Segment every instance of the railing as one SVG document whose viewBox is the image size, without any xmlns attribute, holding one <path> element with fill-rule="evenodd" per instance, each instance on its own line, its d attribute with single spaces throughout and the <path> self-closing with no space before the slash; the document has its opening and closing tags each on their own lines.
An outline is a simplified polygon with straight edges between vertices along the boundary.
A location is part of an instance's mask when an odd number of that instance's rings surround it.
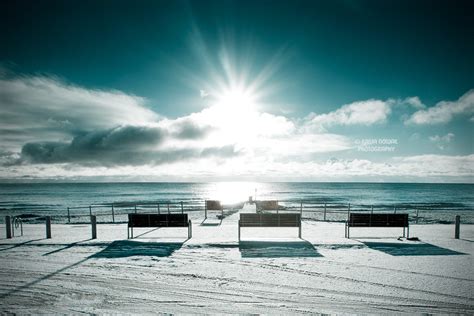
<svg viewBox="0 0 474 316">
<path fill-rule="evenodd" d="M 205 215 L 204 200 L 196 200 L 187 202 L 177 201 L 159 201 L 136 203 L 122 202 L 103 204 L 95 204 L 87 206 L 71 206 L 66 208 L 66 212 L 61 214 L 59 210 L 53 212 L 42 207 L 23 209 L 9 209 L 9 215 L 21 217 L 21 224 L 28 222 L 43 222 L 46 216 L 52 216 L 54 221 L 72 223 L 90 223 L 90 215 L 95 215 L 101 223 L 122 223 L 128 221 L 126 214 L 131 213 L 157 212 L 156 214 L 181 212 L 192 213 L 194 218 Z M 265 210 L 265 212 L 300 212 L 304 220 L 339 222 L 347 220 L 349 212 L 401 212 L 408 213 L 412 222 L 417 223 L 448 223 L 452 222 L 453 210 L 449 210 L 428 208 L 414 204 L 380 205 L 337 203 L 330 202 L 292 201 L 280 201 L 278 210 Z M 467 218 L 472 217 L 472 210 L 461 210 L 455 212 Z"/>
<path fill-rule="evenodd" d="M 265 212 L 298 212 L 302 214 L 302 219 L 310 220 L 331 221 L 338 222 L 345 221 L 351 212 L 366 213 L 386 212 L 391 212 L 395 213 L 400 212 L 408 213 L 411 220 L 418 224 L 420 217 L 420 208 L 413 209 L 398 205 L 372 205 L 333 203 L 296 202 L 280 202 L 278 209 L 268 210 L 262 210 Z"/>
<path fill-rule="evenodd" d="M 67 222 L 71 224 L 71 220 L 86 217 L 93 215 L 104 218 L 104 217 L 108 217 L 111 223 L 122 222 L 128 220 L 123 216 L 130 213 L 152 212 L 157 214 L 172 213 L 181 212 L 179 213 L 199 212 L 203 212 L 204 208 L 200 209 L 191 208 L 190 205 L 186 205 L 181 201 L 159 201 L 161 202 L 147 203 L 116 203 L 99 205 L 95 205 L 72 207 L 67 207 Z"/>
</svg>

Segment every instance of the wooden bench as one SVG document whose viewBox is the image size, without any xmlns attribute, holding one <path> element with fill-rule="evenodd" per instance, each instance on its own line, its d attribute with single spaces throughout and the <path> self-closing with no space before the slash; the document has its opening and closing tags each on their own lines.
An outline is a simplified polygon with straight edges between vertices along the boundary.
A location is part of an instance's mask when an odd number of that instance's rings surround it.
<svg viewBox="0 0 474 316">
<path fill-rule="evenodd" d="M 277 211 L 281 208 L 280 207 L 277 200 L 265 200 L 261 201 L 257 201 L 256 203 L 256 207 L 257 213 L 267 211 Z"/>
<path fill-rule="evenodd" d="M 301 238 L 301 214 L 285 213 L 274 214 L 266 213 L 257 214 L 251 213 L 240 213 L 240 219 L 238 223 L 238 238 L 240 242 L 241 231 L 241 227 L 299 227 L 299 238 Z"/>
<path fill-rule="evenodd" d="M 133 228 L 158 227 L 188 227 L 188 238 L 192 238 L 192 225 L 191 220 L 188 220 L 188 214 L 138 214 L 134 213 L 132 214 L 128 214 L 127 238 L 130 238 L 130 231 L 132 240 L 133 238 Z"/>
<path fill-rule="evenodd" d="M 408 214 L 398 213 L 400 214 L 388 213 L 383 214 L 363 213 L 350 213 L 348 220 L 345 225 L 345 237 L 349 239 L 350 233 L 350 227 L 403 227 L 403 237 L 405 237 L 405 226 L 407 229 L 407 239 L 409 236 L 409 227 Z"/>
<path fill-rule="evenodd" d="M 220 211 L 221 213 L 221 220 L 223 217 L 223 211 L 224 209 L 220 201 L 216 200 L 206 200 L 205 203 L 205 218 L 207 219 L 208 210 L 209 211 Z"/>
</svg>

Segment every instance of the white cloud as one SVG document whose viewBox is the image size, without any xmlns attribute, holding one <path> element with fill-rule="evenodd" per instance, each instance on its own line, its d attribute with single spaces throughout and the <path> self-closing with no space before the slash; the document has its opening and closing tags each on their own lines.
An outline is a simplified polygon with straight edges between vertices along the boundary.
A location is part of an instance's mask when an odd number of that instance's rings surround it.
<svg viewBox="0 0 474 316">
<path fill-rule="evenodd" d="M 345 105 L 334 111 L 300 120 L 281 115 L 259 112 L 257 107 L 235 104 L 229 107 L 216 104 L 201 111 L 174 119 L 165 119 L 147 107 L 145 99 L 114 90 L 106 91 L 79 87 L 54 78 L 42 77 L 28 77 L 0 78 L 0 178 L 37 177 L 41 178 L 118 176 L 152 178 L 165 180 L 170 178 L 197 180 L 239 177 L 273 180 L 331 180 L 374 179 L 392 177 L 416 177 L 429 179 L 437 177 L 472 177 L 474 173 L 473 156 L 443 156 L 429 155 L 388 159 L 384 163 L 361 159 L 333 159 L 321 162 L 328 153 L 340 153 L 345 156 L 352 147 L 349 137 L 325 132 L 325 128 L 334 125 L 372 125 L 386 122 L 396 101 L 365 100 Z M 446 144 L 452 141 L 454 134 L 430 137 L 433 143 Z M 423 103 L 414 97 L 404 101 L 419 109 Z M 464 96 L 456 102 L 465 103 Z"/>
<path fill-rule="evenodd" d="M 61 164 L 42 165 L 13 166 L 4 171 L 3 178 L 18 178 L 19 174 L 28 178 L 59 179 L 64 178 L 68 179 L 94 177 L 114 177 L 119 180 L 184 180 L 202 181 L 224 179 L 250 179 L 261 181 L 287 180 L 292 181 L 419 181 L 447 182 L 458 181 L 474 183 L 474 154 L 465 156 L 425 155 L 398 157 L 392 158 L 385 162 L 377 162 L 366 159 L 331 159 L 323 162 L 311 161 L 299 161 L 295 160 L 281 161 L 274 160 L 271 156 L 248 159 L 250 157 L 230 157 L 223 160 L 215 157 L 207 159 L 184 160 L 162 165 L 158 168 L 148 165 L 130 165 L 108 168 L 104 166 L 90 167 L 86 166 Z"/>
<path fill-rule="evenodd" d="M 408 104 L 417 109 L 423 109 L 427 107 L 421 102 L 421 101 L 419 97 L 415 96 L 416 97 L 411 97 L 407 98 L 400 103 L 404 103 Z"/>
<path fill-rule="evenodd" d="M 69 138 L 72 133 L 80 131 L 89 131 L 98 129 L 111 128 L 121 125 L 143 125 L 157 120 L 160 116 L 145 106 L 145 99 L 114 90 L 109 91 L 89 89 L 66 83 L 58 79 L 43 76 L 29 77 L 25 76 L 12 78 L 0 78 L 0 97 L 1 101 L 0 114 L 1 143 L 5 147 L 14 147 L 15 143 L 28 141 L 43 140 L 57 141 L 59 139 Z"/>
<path fill-rule="evenodd" d="M 201 98 L 205 98 L 205 97 L 209 96 L 209 93 L 205 90 L 201 89 L 200 92 L 200 96 Z"/>
<path fill-rule="evenodd" d="M 420 110 L 411 115 L 404 123 L 408 124 L 424 125 L 429 124 L 442 124 L 447 123 L 452 120 L 455 116 L 470 115 L 474 112 L 474 90 L 469 90 L 456 101 L 444 101 L 438 102 L 435 106 L 425 109 Z"/>
<path fill-rule="evenodd" d="M 292 120 L 284 116 L 259 112 L 256 107 L 238 104 L 224 105 L 218 104 L 176 119 L 165 119 L 146 107 L 144 99 L 117 91 L 92 90 L 65 83 L 57 79 L 44 77 L 0 78 L 0 95 L 3 100 L 0 119 L 2 134 L 0 140 L 0 150 L 5 153 L 1 158 L 2 165 L 9 166 L 17 164 L 71 164 L 103 166 L 162 164 L 191 158 L 198 159 L 217 156 L 226 157 L 235 150 L 246 155 L 272 155 L 277 159 L 284 157 L 345 150 L 350 148 L 347 138 L 340 135 L 307 133 L 299 129 Z M 113 135 L 119 141 L 112 144 L 109 140 Z"/>
<path fill-rule="evenodd" d="M 447 144 L 451 142 L 454 138 L 456 136 L 452 133 L 448 133 L 447 135 L 441 136 L 437 135 L 431 136 L 429 138 L 430 141 L 436 144 L 436 145 L 440 150 L 444 150 L 445 149 Z"/>
<path fill-rule="evenodd" d="M 307 124 L 308 127 L 313 127 L 319 130 L 324 130 L 324 127 L 335 125 L 371 125 L 379 123 L 384 123 L 391 112 L 391 106 L 393 100 L 384 101 L 372 99 L 364 101 L 360 101 L 345 105 L 335 111 L 319 115 L 313 114 L 308 117 L 309 121 Z"/>
</svg>

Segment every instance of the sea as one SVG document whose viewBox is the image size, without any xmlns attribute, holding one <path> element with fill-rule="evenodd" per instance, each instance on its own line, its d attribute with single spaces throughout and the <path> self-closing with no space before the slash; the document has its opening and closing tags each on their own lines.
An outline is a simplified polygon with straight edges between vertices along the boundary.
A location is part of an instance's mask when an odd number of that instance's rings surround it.
<svg viewBox="0 0 474 316">
<path fill-rule="evenodd" d="M 185 212 L 191 214 L 191 218 L 198 219 L 204 216 L 205 200 L 220 200 L 227 209 L 235 210 L 248 201 L 277 200 L 281 207 L 280 211 L 302 212 L 304 220 L 344 221 L 348 212 L 390 212 L 409 213 L 411 221 L 421 224 L 454 222 L 456 215 L 460 215 L 462 223 L 474 223 L 474 184 L 387 183 L 300 183 L 223 182 L 201 183 L 121 183 L 8 183 L 0 184 L 0 222 L 6 215 L 19 216 L 24 220 L 37 221 L 47 215 L 59 222 L 85 222 L 91 214 L 97 215 L 100 222 L 120 222 L 126 220 L 126 214 L 132 212 Z"/>
</svg>

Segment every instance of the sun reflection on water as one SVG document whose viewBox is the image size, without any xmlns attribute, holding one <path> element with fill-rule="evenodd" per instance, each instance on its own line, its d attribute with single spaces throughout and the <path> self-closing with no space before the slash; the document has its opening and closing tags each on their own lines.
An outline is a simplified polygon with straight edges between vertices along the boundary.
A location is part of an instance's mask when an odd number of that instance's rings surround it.
<svg viewBox="0 0 474 316">
<path fill-rule="evenodd" d="M 258 185 L 256 182 L 220 182 L 216 183 L 212 183 L 209 189 L 209 199 L 220 200 L 224 204 L 232 204 L 241 202 L 248 201 L 249 196 L 255 197 L 255 191 Z"/>
</svg>

